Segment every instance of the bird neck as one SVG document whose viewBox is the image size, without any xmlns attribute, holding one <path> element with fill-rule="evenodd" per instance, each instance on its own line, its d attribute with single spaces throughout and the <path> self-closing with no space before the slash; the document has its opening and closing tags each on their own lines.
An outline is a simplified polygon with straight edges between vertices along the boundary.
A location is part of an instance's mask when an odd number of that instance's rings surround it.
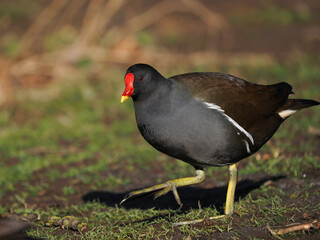
<svg viewBox="0 0 320 240">
<path fill-rule="evenodd" d="M 140 104 L 146 105 L 155 104 L 158 100 L 167 98 L 166 97 L 166 96 L 170 90 L 171 86 L 170 82 L 167 79 L 163 78 L 163 79 L 155 81 L 154 81 L 149 85 L 147 89 L 144 89 L 144 91 L 132 96 L 133 101 L 135 105 L 142 105 Z"/>
</svg>

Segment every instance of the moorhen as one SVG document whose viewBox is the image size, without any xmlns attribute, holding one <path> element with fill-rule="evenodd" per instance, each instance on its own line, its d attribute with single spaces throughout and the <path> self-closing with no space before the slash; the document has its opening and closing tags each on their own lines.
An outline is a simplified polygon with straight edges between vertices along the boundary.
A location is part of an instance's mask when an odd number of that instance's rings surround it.
<svg viewBox="0 0 320 240">
<path fill-rule="evenodd" d="M 234 196 L 237 179 L 237 170 L 236 163 L 258 151 L 275 133 L 283 121 L 299 110 L 320 104 L 316 101 L 303 99 L 288 99 L 289 95 L 293 94 L 292 88 L 288 83 L 282 82 L 270 85 L 258 85 L 228 74 L 209 72 L 199 72 L 182 74 L 167 78 L 163 77 L 157 70 L 146 64 L 136 64 L 128 68 L 125 77 L 125 83 L 126 87 L 121 98 L 121 103 L 130 97 L 133 99 L 137 126 L 144 139 L 160 152 L 189 163 L 195 167 L 196 176 L 171 180 L 162 184 L 136 191 L 131 192 L 123 199 L 121 203 L 134 196 L 155 191 L 155 198 L 162 196 L 171 190 L 178 204 L 182 206 L 177 190 L 177 187 L 200 183 L 204 180 L 205 176 L 203 168 L 207 166 L 229 166 L 229 181 L 226 199 L 225 215 L 233 214 Z M 185 224 L 203 221 L 201 220 L 182 222 L 177 224 Z"/>
</svg>

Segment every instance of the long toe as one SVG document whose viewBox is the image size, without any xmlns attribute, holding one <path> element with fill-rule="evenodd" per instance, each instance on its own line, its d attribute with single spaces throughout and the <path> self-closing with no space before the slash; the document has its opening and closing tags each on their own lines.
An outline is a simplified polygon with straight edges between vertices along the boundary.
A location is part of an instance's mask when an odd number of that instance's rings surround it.
<svg viewBox="0 0 320 240">
<path fill-rule="evenodd" d="M 186 186 L 199 183 L 203 181 L 205 177 L 204 171 L 199 169 L 198 169 L 194 172 L 196 172 L 196 176 L 170 180 L 170 181 L 150 187 L 135 191 L 130 192 L 129 194 L 125 196 L 123 200 L 119 203 L 121 204 L 125 202 L 127 200 L 135 196 L 142 195 L 148 193 L 155 192 L 154 199 L 155 199 L 166 194 L 167 194 L 171 189 L 173 193 L 176 200 L 178 204 L 182 207 L 182 202 L 181 204 L 180 198 L 177 191 L 177 188 L 182 186 Z"/>
<path fill-rule="evenodd" d="M 176 201 L 180 207 L 181 209 L 183 205 L 181 201 L 178 193 L 177 190 L 176 184 L 174 183 L 174 179 L 173 181 L 169 181 L 165 184 L 167 184 L 167 187 L 161 190 L 156 192 L 154 195 L 154 199 L 155 199 L 166 194 L 170 191 L 172 191 Z"/>
<path fill-rule="evenodd" d="M 169 186 L 165 188 L 161 190 L 160 190 L 155 193 L 153 198 L 156 199 L 161 196 L 165 195 L 166 194 L 171 190 L 171 186 Z"/>
<path fill-rule="evenodd" d="M 168 186 L 167 184 L 160 184 L 158 185 L 157 185 L 150 187 L 139 190 L 133 191 L 127 194 L 124 198 L 120 203 L 121 204 L 128 200 L 129 199 L 135 196 L 143 195 L 149 193 L 159 190 L 160 190 L 160 191 Z M 170 192 L 170 189 L 169 190 Z"/>
</svg>

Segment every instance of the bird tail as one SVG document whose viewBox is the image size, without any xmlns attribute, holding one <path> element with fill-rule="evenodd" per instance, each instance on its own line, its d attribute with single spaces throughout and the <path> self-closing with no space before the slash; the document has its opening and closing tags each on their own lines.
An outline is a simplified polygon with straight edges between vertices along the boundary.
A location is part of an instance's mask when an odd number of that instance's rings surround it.
<svg viewBox="0 0 320 240">
<path fill-rule="evenodd" d="M 310 107 L 315 106 L 320 104 L 320 102 L 314 100 L 302 99 L 288 99 L 286 103 L 277 111 L 279 115 L 282 119 L 285 119 L 292 115 L 294 113 L 301 109 Z"/>
</svg>

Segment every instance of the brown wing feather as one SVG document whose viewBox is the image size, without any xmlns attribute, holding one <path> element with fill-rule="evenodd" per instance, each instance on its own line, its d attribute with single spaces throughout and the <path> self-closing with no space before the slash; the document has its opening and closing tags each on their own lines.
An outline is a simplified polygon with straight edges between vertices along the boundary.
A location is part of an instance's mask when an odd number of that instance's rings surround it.
<svg viewBox="0 0 320 240">
<path fill-rule="evenodd" d="M 188 88 L 192 96 L 200 99 L 206 102 L 213 103 L 220 106 L 225 112 L 229 116 L 253 135 L 255 133 L 249 130 L 257 129 L 258 124 L 261 128 L 261 123 L 272 117 L 275 117 L 277 110 L 285 104 L 292 89 L 290 85 L 284 82 L 271 85 L 262 85 L 254 84 L 237 77 L 228 74 L 214 73 L 188 73 L 186 74 L 178 75 L 171 77 Z"/>
</svg>

